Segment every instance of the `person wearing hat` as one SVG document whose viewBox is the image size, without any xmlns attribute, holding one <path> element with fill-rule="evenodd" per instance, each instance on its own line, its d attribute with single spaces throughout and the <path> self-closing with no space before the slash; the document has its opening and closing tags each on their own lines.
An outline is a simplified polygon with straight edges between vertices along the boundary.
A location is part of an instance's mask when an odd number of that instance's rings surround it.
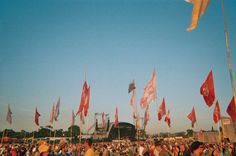
<svg viewBox="0 0 236 156">
<path fill-rule="evenodd" d="M 191 155 L 192 156 L 201 156 L 203 152 L 203 147 L 204 149 L 203 144 L 203 143 L 198 141 L 194 141 L 191 145 L 190 147 Z"/>
<path fill-rule="evenodd" d="M 66 152 L 68 152 L 68 143 L 63 139 L 61 140 L 60 141 L 58 145 L 59 149 L 60 149 L 60 153 L 57 154 L 57 156 L 70 156 L 70 154 Z"/>
<path fill-rule="evenodd" d="M 88 138 L 90 139 L 86 139 L 85 142 L 85 152 L 86 150 L 85 155 L 86 156 L 95 156 L 94 149 L 93 151 L 92 144 L 92 139 Z"/>
<path fill-rule="evenodd" d="M 41 142 L 40 141 L 38 150 L 39 152 L 39 156 L 50 156 L 49 149 L 49 147 L 46 142 Z"/>
</svg>

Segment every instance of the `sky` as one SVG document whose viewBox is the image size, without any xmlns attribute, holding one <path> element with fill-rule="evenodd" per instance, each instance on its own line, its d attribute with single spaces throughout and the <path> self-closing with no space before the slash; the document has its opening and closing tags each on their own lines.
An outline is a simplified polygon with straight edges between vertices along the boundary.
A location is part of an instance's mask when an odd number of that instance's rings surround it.
<svg viewBox="0 0 236 156">
<path fill-rule="evenodd" d="M 200 88 L 210 70 L 213 70 L 216 96 L 220 104 L 222 115 L 227 116 L 226 109 L 233 95 L 231 85 L 227 61 L 223 19 L 220 0 L 212 0 L 206 12 L 201 18 L 197 29 L 191 32 L 186 31 L 190 23 L 192 9 L 192 5 L 182 0 L 48 0 L 16 1 L 0 0 L 0 130 L 7 128 L 30 131 L 38 129 L 34 123 L 34 114 L 36 106 L 41 115 L 40 120 L 40 126 L 49 125 L 49 118 L 52 105 L 60 95 L 61 102 L 59 120 L 53 126 L 57 128 L 67 129 L 71 122 L 71 112 L 78 110 L 84 79 L 91 87 L 91 94 L 89 116 L 86 120 L 86 124 L 82 126 L 82 131 L 94 123 L 94 113 L 99 112 L 109 113 L 111 122 L 114 120 L 115 108 L 118 107 L 120 121 L 133 123 L 132 116 L 132 111 L 129 103 L 131 96 L 127 91 L 129 83 L 135 80 L 138 105 L 143 93 L 143 89 L 152 76 L 153 69 L 156 68 L 157 80 L 157 101 L 150 104 L 150 120 L 146 129 L 149 134 L 168 131 L 172 132 L 185 131 L 192 126 L 186 115 L 195 107 L 197 118 L 196 130 L 203 129 L 207 130 L 218 126 L 213 122 L 212 115 L 214 107 L 208 108 L 200 94 Z M 225 6 L 229 35 L 229 43 L 231 50 L 231 62 L 236 75 L 236 16 L 235 12 L 236 6 L 236 0 L 225 0 Z M 172 123 L 170 130 L 164 121 L 157 121 L 157 109 L 164 96 L 167 106 L 170 110 Z M 13 114 L 13 122 L 10 126 L 6 121 L 6 111 L 9 103 Z M 144 112 L 139 106 L 139 111 L 142 117 Z M 77 116 L 76 124 L 81 125 Z"/>
</svg>

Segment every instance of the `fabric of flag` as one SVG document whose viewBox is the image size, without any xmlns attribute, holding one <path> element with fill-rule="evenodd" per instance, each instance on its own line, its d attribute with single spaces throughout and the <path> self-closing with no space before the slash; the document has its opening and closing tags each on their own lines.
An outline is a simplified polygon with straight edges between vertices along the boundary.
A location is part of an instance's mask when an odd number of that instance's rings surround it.
<svg viewBox="0 0 236 156">
<path fill-rule="evenodd" d="M 169 109 L 165 118 L 165 121 L 170 128 L 171 126 L 171 120 L 170 115 L 170 111 Z"/>
<path fill-rule="evenodd" d="M 84 116 L 87 116 L 89 107 L 90 97 L 90 85 L 87 89 L 86 94 L 86 96 L 84 104 Z"/>
<path fill-rule="evenodd" d="M 188 2 L 193 4 L 192 17 L 190 25 L 188 29 L 186 30 L 189 32 L 196 28 L 197 27 L 199 18 L 204 14 L 207 8 L 210 1 L 211 0 L 185 0 Z"/>
<path fill-rule="evenodd" d="M 75 116 L 73 109 L 72 111 L 72 115 L 71 126 L 74 126 L 75 122 L 75 120 L 76 114 Z"/>
<path fill-rule="evenodd" d="M 103 111 L 102 116 L 102 128 L 106 127 L 105 126 L 105 115 Z"/>
<path fill-rule="evenodd" d="M 214 86 L 213 74 L 211 70 L 208 75 L 206 80 L 205 81 L 202 85 L 200 89 L 200 92 L 203 97 L 205 101 L 209 108 L 210 107 L 212 106 L 215 99 L 215 95 Z"/>
<path fill-rule="evenodd" d="M 39 125 L 39 119 L 40 115 L 37 109 L 37 108 L 36 106 L 35 115 L 35 123 L 38 127 Z"/>
<path fill-rule="evenodd" d="M 135 92 L 133 92 L 132 95 L 130 102 L 131 108 L 132 108 L 133 118 L 136 118 L 136 103 Z"/>
<path fill-rule="evenodd" d="M 191 112 L 192 113 L 189 113 L 187 117 L 191 122 L 191 126 L 194 127 L 194 125 L 196 122 L 196 116 L 194 106 Z"/>
<path fill-rule="evenodd" d="M 118 125 L 118 108 L 116 107 L 115 118 L 114 125 L 115 129 Z"/>
<path fill-rule="evenodd" d="M 165 104 L 165 100 L 163 97 L 163 100 L 161 104 L 158 109 L 158 120 L 160 121 L 165 114 L 166 116 L 166 108 Z"/>
<path fill-rule="evenodd" d="M 129 84 L 128 93 L 129 93 L 136 89 L 135 82 L 133 80 L 133 82 Z"/>
<path fill-rule="evenodd" d="M 85 124 L 84 115 L 82 111 L 80 114 L 80 120 L 82 124 Z"/>
<path fill-rule="evenodd" d="M 59 96 L 56 106 L 54 114 L 54 120 L 57 121 L 58 121 L 58 117 L 60 112 L 59 108 L 60 106 L 60 96 Z"/>
<path fill-rule="evenodd" d="M 234 97 L 233 97 L 230 103 L 227 108 L 227 112 L 231 118 L 233 122 L 236 122 L 236 106 L 235 102 Z"/>
<path fill-rule="evenodd" d="M 83 88 L 82 92 L 81 97 L 79 108 L 76 114 L 77 115 L 83 111 L 86 99 L 88 87 L 87 88 L 87 83 L 88 82 L 84 81 Z"/>
<path fill-rule="evenodd" d="M 12 112 L 9 104 L 8 107 L 6 118 L 6 121 L 10 124 L 12 124 Z"/>
<path fill-rule="evenodd" d="M 149 106 L 147 106 L 145 111 L 144 118 L 144 125 L 146 126 L 150 118 L 149 110 Z"/>
<path fill-rule="evenodd" d="M 144 90 L 144 92 L 140 102 L 141 108 L 143 108 L 143 109 L 147 107 L 152 101 L 156 100 L 157 96 L 156 85 L 156 73 L 155 68 L 153 72 L 152 78 L 145 87 Z"/>
<path fill-rule="evenodd" d="M 137 114 L 136 127 L 138 129 L 142 128 L 141 127 L 141 121 L 139 113 Z"/>
<path fill-rule="evenodd" d="M 218 100 L 217 100 L 214 110 L 213 115 L 213 119 L 215 123 L 218 123 L 220 121 L 221 117 L 221 113 L 219 104 Z"/>
<path fill-rule="evenodd" d="M 52 125 L 55 117 L 54 116 L 54 114 L 55 110 L 54 105 L 53 103 L 52 109 L 50 115 L 50 122 Z"/>
</svg>

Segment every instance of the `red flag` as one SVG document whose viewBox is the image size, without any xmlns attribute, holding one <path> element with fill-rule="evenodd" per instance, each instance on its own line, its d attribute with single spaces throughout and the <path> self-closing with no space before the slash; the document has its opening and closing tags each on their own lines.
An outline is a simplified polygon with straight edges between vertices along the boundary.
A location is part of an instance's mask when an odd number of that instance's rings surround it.
<svg viewBox="0 0 236 156">
<path fill-rule="evenodd" d="M 188 114 L 187 118 L 188 116 L 188 118 L 191 122 L 192 127 L 194 127 L 194 125 L 196 121 L 196 116 L 194 106 L 190 114 Z"/>
<path fill-rule="evenodd" d="M 35 123 L 38 127 L 39 125 L 39 119 L 40 115 L 37 109 L 37 108 L 36 106 L 35 115 Z"/>
<path fill-rule="evenodd" d="M 90 85 L 87 89 L 86 94 L 86 96 L 84 104 L 84 116 L 87 116 L 88 111 L 89 107 L 90 97 Z"/>
<path fill-rule="evenodd" d="M 170 115 L 170 111 L 169 109 L 165 118 L 165 121 L 170 128 L 171 126 L 171 122 Z"/>
<path fill-rule="evenodd" d="M 10 108 L 10 105 L 8 103 L 8 108 L 6 117 L 6 121 L 10 124 L 12 124 L 12 112 Z"/>
<path fill-rule="evenodd" d="M 233 97 L 230 103 L 227 108 L 227 112 L 232 119 L 234 123 L 235 121 L 236 123 L 236 106 L 235 102 L 234 97 Z"/>
<path fill-rule="evenodd" d="M 150 118 L 149 111 L 149 107 L 148 105 L 145 111 L 144 118 L 144 125 L 146 126 Z"/>
<path fill-rule="evenodd" d="M 153 72 L 152 78 L 145 87 L 144 89 L 144 93 L 142 97 L 140 102 L 141 108 L 146 108 L 148 104 L 149 105 L 152 101 L 156 100 L 157 96 L 156 87 L 156 73 L 155 68 Z"/>
<path fill-rule="evenodd" d="M 202 85 L 200 89 L 201 96 L 202 94 L 203 96 L 203 97 L 207 105 L 210 107 L 212 106 L 215 99 L 215 95 L 214 86 L 213 74 L 211 70 L 208 75 L 206 80 L 205 81 Z"/>
<path fill-rule="evenodd" d="M 56 106 L 54 114 L 54 120 L 57 121 L 58 119 L 59 113 L 60 113 L 59 109 L 60 105 L 60 96 L 59 96 Z"/>
<path fill-rule="evenodd" d="M 114 125 L 115 129 L 118 125 L 118 108 L 116 107 L 115 118 Z"/>
<path fill-rule="evenodd" d="M 217 100 L 214 111 L 213 115 L 213 119 L 215 123 L 218 123 L 219 119 L 220 121 L 221 115 L 220 108 L 218 100 Z"/>
<path fill-rule="evenodd" d="M 165 101 L 164 97 L 162 103 L 159 107 L 158 110 L 158 120 L 160 121 L 162 118 L 166 113 Z"/>
<path fill-rule="evenodd" d="M 105 126 L 105 125 L 104 112 L 102 114 L 102 128 L 106 127 Z"/>
<path fill-rule="evenodd" d="M 86 98 L 87 90 L 87 85 L 86 81 L 84 81 L 83 88 L 81 96 L 81 99 L 79 109 L 76 114 L 77 115 L 83 111 Z"/>
<path fill-rule="evenodd" d="M 50 123 L 53 124 L 53 121 L 55 117 L 54 116 L 55 108 L 54 110 L 54 105 L 53 103 L 52 109 L 50 115 Z"/>
<path fill-rule="evenodd" d="M 72 115 L 71 126 L 74 126 L 75 122 L 75 120 L 76 114 L 75 116 L 73 109 L 72 111 Z"/>
</svg>

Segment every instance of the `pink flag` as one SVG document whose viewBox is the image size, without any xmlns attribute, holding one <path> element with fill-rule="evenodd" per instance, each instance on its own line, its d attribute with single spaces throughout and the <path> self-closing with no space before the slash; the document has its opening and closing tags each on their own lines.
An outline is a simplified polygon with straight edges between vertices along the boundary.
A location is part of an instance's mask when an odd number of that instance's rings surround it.
<svg viewBox="0 0 236 156">
<path fill-rule="evenodd" d="M 147 106 L 145 111 L 144 118 L 144 125 L 146 126 L 150 118 L 149 111 L 149 106 Z"/>
<path fill-rule="evenodd" d="M 35 115 L 35 123 L 38 127 L 39 125 L 39 119 L 40 115 L 37 109 L 37 108 L 36 106 Z"/>
<path fill-rule="evenodd" d="M 132 108 L 133 118 L 136 118 L 136 102 L 135 93 L 133 90 L 132 96 L 130 102 L 130 104 Z"/>
<path fill-rule="evenodd" d="M 118 108 L 116 107 L 115 118 L 114 125 L 115 129 L 118 125 Z"/>
<path fill-rule="evenodd" d="M 6 117 L 6 121 L 10 124 L 12 124 L 12 112 L 10 108 L 10 105 L 8 103 L 8 108 Z"/>
<path fill-rule="evenodd" d="M 105 126 L 105 125 L 104 112 L 102 114 L 102 128 L 106 127 Z"/>
<path fill-rule="evenodd" d="M 171 126 L 171 120 L 170 115 L 170 111 L 169 109 L 165 118 L 165 121 L 170 128 Z"/>
<path fill-rule="evenodd" d="M 156 73 L 155 68 L 153 72 L 152 78 L 145 87 L 144 90 L 144 92 L 140 102 L 141 108 L 146 108 L 148 104 L 149 105 L 152 101 L 156 100 L 157 96 L 156 85 Z"/>
<path fill-rule="evenodd" d="M 54 116 L 54 114 L 55 110 L 54 105 L 53 103 L 52 109 L 50 115 L 50 122 L 52 125 L 55 117 Z"/>
<path fill-rule="evenodd" d="M 88 89 L 87 83 L 88 82 L 84 81 L 83 88 L 82 92 L 81 97 L 79 108 L 76 114 L 77 116 L 80 112 L 82 115 L 85 106 L 88 101 L 89 103 L 89 98 L 87 97 Z"/>
<path fill-rule="evenodd" d="M 191 112 L 192 113 L 189 113 L 187 117 L 188 117 L 188 118 L 191 122 L 191 126 L 194 127 L 194 125 L 196 122 L 196 116 L 194 106 Z"/>
<path fill-rule="evenodd" d="M 166 113 L 165 99 L 163 97 L 163 100 L 161 104 L 158 109 L 158 120 L 160 121 L 162 118 Z"/>
<path fill-rule="evenodd" d="M 137 117 L 136 124 L 136 128 L 139 129 L 141 128 L 141 125 L 140 116 L 138 112 Z"/>
<path fill-rule="evenodd" d="M 59 113 L 60 113 L 59 109 L 60 105 L 60 96 L 59 96 L 56 106 L 54 114 L 54 120 L 57 121 L 58 119 Z"/>
</svg>

